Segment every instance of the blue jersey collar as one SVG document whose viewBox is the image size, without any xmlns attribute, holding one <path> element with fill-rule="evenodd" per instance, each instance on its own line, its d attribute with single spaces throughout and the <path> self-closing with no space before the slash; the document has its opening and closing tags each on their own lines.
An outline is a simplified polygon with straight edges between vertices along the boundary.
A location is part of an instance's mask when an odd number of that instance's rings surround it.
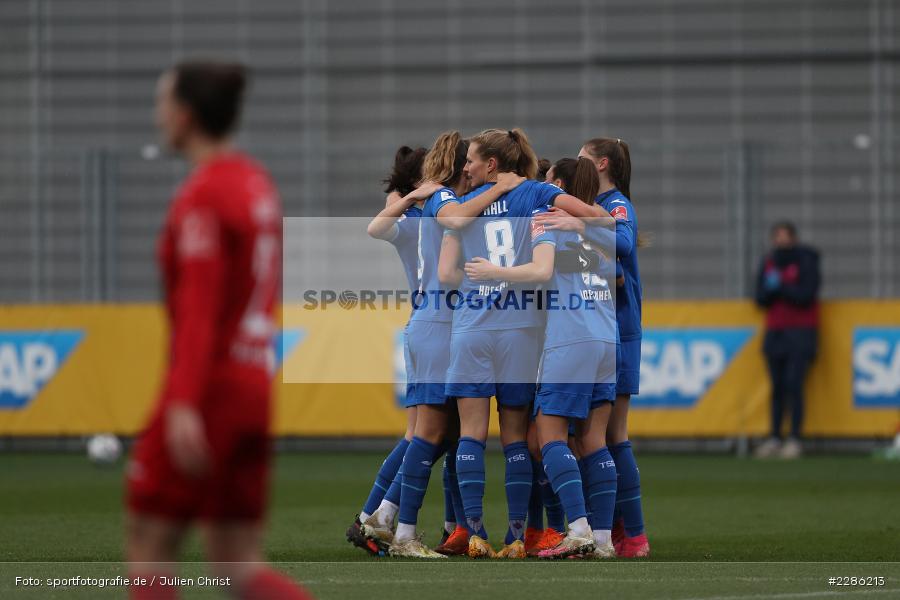
<svg viewBox="0 0 900 600">
<path fill-rule="evenodd" d="M 618 189 L 614 187 L 606 192 L 599 194 L 595 200 L 595 204 L 600 204 L 614 194 L 618 192 Z"/>
</svg>

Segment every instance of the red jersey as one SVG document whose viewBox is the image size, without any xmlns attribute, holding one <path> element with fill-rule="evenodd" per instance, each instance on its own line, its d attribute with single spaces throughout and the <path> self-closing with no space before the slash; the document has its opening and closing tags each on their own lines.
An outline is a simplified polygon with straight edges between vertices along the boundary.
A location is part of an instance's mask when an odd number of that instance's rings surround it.
<svg viewBox="0 0 900 600">
<path fill-rule="evenodd" d="M 176 401 L 200 405 L 213 378 L 237 367 L 249 367 L 264 376 L 267 386 L 274 368 L 274 355 L 271 344 L 275 328 L 273 314 L 280 286 L 282 241 L 281 206 L 275 187 L 262 167 L 241 153 L 230 153 L 215 158 L 197 167 L 177 193 L 167 216 L 159 244 L 159 258 L 170 330 L 170 358 L 162 396 L 162 403 Z"/>
</svg>

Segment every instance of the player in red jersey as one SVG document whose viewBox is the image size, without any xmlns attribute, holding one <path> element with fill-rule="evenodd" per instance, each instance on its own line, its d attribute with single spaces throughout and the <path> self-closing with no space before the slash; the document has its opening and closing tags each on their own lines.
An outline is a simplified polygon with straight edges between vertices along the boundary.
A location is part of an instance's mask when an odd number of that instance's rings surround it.
<svg viewBox="0 0 900 600">
<path fill-rule="evenodd" d="M 159 575 L 168 575 L 165 564 L 174 562 L 189 525 L 196 519 L 203 523 L 207 558 L 214 563 L 214 575 L 228 579 L 228 589 L 235 597 L 249 599 L 301 599 L 310 597 L 294 583 L 265 565 L 262 552 L 262 530 L 269 470 L 270 389 L 274 363 L 271 341 L 275 329 L 273 314 L 279 291 L 281 270 L 281 206 L 275 189 L 263 167 L 232 148 L 230 137 L 238 118 L 246 78 L 242 66 L 207 62 L 184 62 L 161 75 L 157 92 L 157 122 L 168 144 L 191 163 L 193 171 L 172 202 L 160 237 L 159 258 L 170 330 L 169 361 L 161 395 L 152 416 L 135 447 L 127 474 L 127 556 L 133 576 L 146 575 L 151 584 L 131 586 L 131 598 L 175 599 L 177 588 L 159 585 Z"/>
</svg>

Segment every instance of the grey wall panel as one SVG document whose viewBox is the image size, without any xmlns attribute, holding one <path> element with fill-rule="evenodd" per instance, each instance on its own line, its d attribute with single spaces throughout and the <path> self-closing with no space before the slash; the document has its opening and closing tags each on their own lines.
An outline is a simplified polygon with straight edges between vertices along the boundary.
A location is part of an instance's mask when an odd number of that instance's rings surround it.
<svg viewBox="0 0 900 600">
<path fill-rule="evenodd" d="M 467 135 L 488 127 L 524 127 L 541 157 L 574 156 L 585 139 L 599 134 L 620 137 L 632 144 L 632 191 L 643 230 L 653 233 L 654 245 L 640 251 L 648 297 L 725 297 L 743 294 L 772 219 L 796 219 L 805 238 L 823 247 L 828 296 L 898 294 L 896 176 L 897 172 L 898 10 L 891 2 L 842 0 L 562 0 L 451 1 L 177 0 L 161 4 L 132 0 L 7 0 L 0 4 L 0 227 L 0 299 L 144 299 L 156 297 L 155 237 L 167 203 L 186 168 L 167 158 L 144 160 L 142 150 L 159 141 L 153 125 L 153 89 L 160 70 L 183 56 L 206 55 L 244 60 L 255 69 L 240 141 L 267 165 L 279 183 L 288 215 L 370 215 L 382 205 L 381 183 L 399 143 L 428 145 L 441 130 L 458 129 Z"/>
</svg>

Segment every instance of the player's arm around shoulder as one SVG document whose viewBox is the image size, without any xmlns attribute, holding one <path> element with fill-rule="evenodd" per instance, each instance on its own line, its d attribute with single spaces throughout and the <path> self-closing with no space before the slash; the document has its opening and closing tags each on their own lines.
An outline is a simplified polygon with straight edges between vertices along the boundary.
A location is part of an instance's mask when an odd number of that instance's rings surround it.
<svg viewBox="0 0 900 600">
<path fill-rule="evenodd" d="M 495 184 L 482 193 L 464 202 L 449 202 L 442 205 L 436 212 L 439 224 L 449 229 L 461 229 L 467 226 L 494 202 L 526 181 L 526 178 L 513 173 L 499 173 Z"/>
<path fill-rule="evenodd" d="M 386 207 L 376 215 L 370 222 L 367 227 L 367 233 L 370 237 L 387 241 L 393 240 L 398 235 L 397 222 L 402 216 L 417 200 L 413 197 L 402 198 L 397 192 L 391 192 L 386 199 Z"/>
</svg>

